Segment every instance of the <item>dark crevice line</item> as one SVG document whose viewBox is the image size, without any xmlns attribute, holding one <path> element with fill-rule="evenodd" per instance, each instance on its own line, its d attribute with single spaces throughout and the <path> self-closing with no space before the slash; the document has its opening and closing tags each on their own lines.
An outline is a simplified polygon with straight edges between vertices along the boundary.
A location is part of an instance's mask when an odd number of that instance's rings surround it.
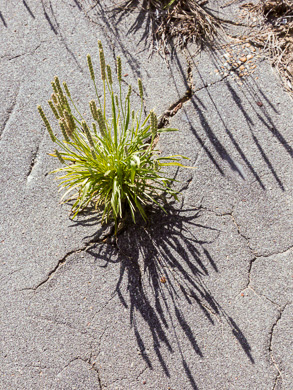
<svg viewBox="0 0 293 390">
<path fill-rule="evenodd" d="M 273 256 L 285 254 L 285 253 L 290 251 L 290 249 L 291 251 L 293 247 L 291 244 L 289 247 L 284 250 L 280 252 L 273 252 L 266 255 L 260 255 L 256 253 L 253 254 L 258 258 L 262 258 L 260 257 L 267 258 Z"/>
<path fill-rule="evenodd" d="M 188 75 L 187 80 L 188 84 L 188 88 L 185 94 L 174 103 L 172 103 L 168 109 L 161 115 L 159 123 L 157 128 L 162 128 L 169 124 L 170 118 L 176 115 L 184 105 L 182 104 L 192 99 L 195 94 L 200 91 L 208 88 L 223 81 L 229 77 L 233 72 L 241 66 L 241 64 L 231 70 L 228 74 L 213 82 L 205 84 L 197 89 L 194 88 L 193 79 L 193 75 L 192 70 L 193 72 L 193 68 L 190 63 L 187 71 Z"/>
<path fill-rule="evenodd" d="M 256 257 L 256 254 L 255 254 L 250 246 L 249 239 L 242 233 L 239 225 L 238 225 L 236 220 L 233 214 L 234 209 L 233 211 L 232 209 L 232 212 L 230 214 L 231 217 L 233 222 L 235 225 L 237 229 L 238 234 L 246 241 L 247 245 L 247 246 L 252 254 Z"/>
<path fill-rule="evenodd" d="M 113 225 L 111 229 L 110 229 L 108 233 L 103 235 L 102 238 L 94 238 L 88 242 L 81 248 L 76 249 L 69 252 L 65 254 L 65 256 L 57 262 L 56 266 L 49 272 L 46 278 L 37 285 L 35 287 L 29 288 L 24 288 L 18 291 L 20 291 L 31 290 L 35 292 L 43 285 L 47 283 L 49 280 L 53 278 L 56 273 L 66 262 L 69 256 L 83 252 L 85 252 L 91 248 L 97 245 L 100 245 L 105 243 L 109 244 L 111 240 L 114 236 L 114 230 L 115 226 Z"/>
<path fill-rule="evenodd" d="M 278 316 L 276 320 L 272 326 L 271 330 L 269 334 L 269 351 L 270 357 L 273 363 L 276 370 L 277 370 L 277 374 L 275 378 L 274 383 L 273 390 L 275 389 L 278 381 L 282 376 L 281 371 L 276 362 L 274 357 L 272 349 L 272 345 L 273 335 L 275 328 L 280 320 L 282 316 L 282 315 L 286 308 L 288 304 L 285 304 L 280 310 L 278 314 Z"/>
<path fill-rule="evenodd" d="M 253 257 L 250 261 L 248 271 L 248 278 L 247 282 L 246 289 L 250 287 L 251 281 L 251 274 L 254 262 L 257 260 L 257 257 Z"/>
<path fill-rule="evenodd" d="M 48 273 L 47 277 L 34 288 L 32 289 L 35 291 L 36 291 L 43 285 L 53 277 L 55 273 L 59 270 L 66 261 L 69 256 L 76 253 L 79 253 L 86 249 L 86 247 L 80 249 L 71 251 L 66 254 L 62 259 L 58 261 L 57 265 Z"/>
<path fill-rule="evenodd" d="M 0 57 L 0 59 L 8 59 L 6 60 L 10 61 L 14 60 L 20 57 L 26 56 L 27 55 L 31 55 L 35 54 L 36 50 L 41 46 L 44 41 L 41 41 L 41 43 L 37 45 L 34 49 L 28 52 L 26 52 L 14 55 L 14 56 L 5 55 Z"/>
<path fill-rule="evenodd" d="M 170 118 L 176 115 L 179 110 L 183 107 L 183 104 L 191 99 L 193 95 L 192 76 L 192 69 L 190 65 L 187 70 L 188 74 L 188 78 L 187 76 L 188 84 L 188 88 L 184 95 L 177 100 L 176 102 L 172 103 L 169 107 L 160 117 L 159 123 L 158 124 L 158 128 L 160 129 L 168 125 L 170 121 Z"/>
<path fill-rule="evenodd" d="M 95 372 L 97 373 L 98 379 L 99 390 L 103 390 L 104 386 L 103 386 L 99 370 L 95 361 L 92 361 L 90 357 L 90 361 L 89 359 L 88 363 Z"/>
</svg>

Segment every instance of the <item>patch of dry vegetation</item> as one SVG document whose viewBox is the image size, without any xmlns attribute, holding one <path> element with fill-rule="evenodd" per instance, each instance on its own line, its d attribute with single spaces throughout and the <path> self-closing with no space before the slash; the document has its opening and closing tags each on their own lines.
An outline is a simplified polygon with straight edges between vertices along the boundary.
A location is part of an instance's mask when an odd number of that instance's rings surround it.
<svg viewBox="0 0 293 390">
<path fill-rule="evenodd" d="M 171 39 L 181 46 L 183 46 L 189 41 L 200 43 L 201 45 L 207 43 L 212 43 L 221 28 L 221 22 L 204 7 L 209 1 L 183 0 L 177 0 L 171 3 L 168 1 L 149 0 L 150 5 L 150 9 L 154 14 L 157 23 L 156 35 L 159 40 L 163 42 Z"/>
<path fill-rule="evenodd" d="M 138 7 L 146 11 L 152 20 L 152 31 L 155 44 L 158 48 L 164 48 L 167 53 L 167 49 L 168 44 L 175 46 L 183 47 L 189 42 L 195 42 L 201 45 L 213 43 L 220 30 L 223 31 L 221 21 L 215 16 L 205 7 L 208 3 L 208 0 L 127 0 L 120 7 L 120 9 L 133 9 Z"/>
<path fill-rule="evenodd" d="M 250 34 L 249 40 L 253 42 L 256 45 L 263 48 L 269 55 L 274 65 L 283 77 L 286 89 L 293 91 L 293 0 L 262 0 L 257 4 L 246 3 L 243 7 L 256 14 L 261 20 L 261 22 L 259 30 Z"/>
</svg>

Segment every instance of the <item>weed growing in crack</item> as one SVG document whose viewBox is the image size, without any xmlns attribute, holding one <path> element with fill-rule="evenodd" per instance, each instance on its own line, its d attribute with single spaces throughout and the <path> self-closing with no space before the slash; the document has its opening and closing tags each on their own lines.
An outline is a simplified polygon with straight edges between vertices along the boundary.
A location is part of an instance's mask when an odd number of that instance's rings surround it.
<svg viewBox="0 0 293 390">
<path fill-rule="evenodd" d="M 52 99 L 48 101 L 50 107 L 60 127 L 60 138 L 55 134 L 41 106 L 38 106 L 38 110 L 53 142 L 59 147 L 51 156 L 56 157 L 63 166 L 51 173 L 60 173 L 61 187 L 65 192 L 61 199 L 65 202 L 73 200 L 72 210 L 74 217 L 91 203 L 103 210 L 102 221 L 114 220 L 116 232 L 119 221 L 130 211 L 133 222 L 137 211 L 146 220 L 145 206 L 152 203 L 157 204 L 165 211 L 159 200 L 160 195 L 167 193 L 177 200 L 177 193 L 170 186 L 171 180 L 162 169 L 168 165 L 183 166 L 179 161 L 183 156 L 177 155 L 165 157 L 161 157 L 155 147 L 157 141 L 158 133 L 177 130 L 172 128 L 158 129 L 156 114 L 152 111 L 143 119 L 143 89 L 142 82 L 138 78 L 138 87 L 140 99 L 140 109 L 136 112 L 131 109 L 131 99 L 132 87 L 129 85 L 127 92 L 123 91 L 122 84 L 122 71 L 121 58 L 117 57 L 117 95 L 115 91 L 111 67 L 106 65 L 103 47 L 99 40 L 100 73 L 102 92 L 98 91 L 97 79 L 90 55 L 86 56 L 91 79 L 94 85 L 96 100 L 91 100 L 89 104 L 92 120 L 90 125 L 80 113 L 73 100 L 67 84 L 64 82 L 62 87 L 57 75 L 52 83 L 53 90 Z"/>
</svg>

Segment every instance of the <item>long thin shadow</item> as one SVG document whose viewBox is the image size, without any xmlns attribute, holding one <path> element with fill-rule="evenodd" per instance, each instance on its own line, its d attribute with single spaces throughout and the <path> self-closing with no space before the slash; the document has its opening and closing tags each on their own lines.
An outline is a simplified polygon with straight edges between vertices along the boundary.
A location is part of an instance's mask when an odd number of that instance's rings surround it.
<svg viewBox="0 0 293 390">
<path fill-rule="evenodd" d="M 261 106 L 260 110 L 262 114 L 261 116 L 259 113 L 251 103 L 249 99 L 247 99 L 251 107 L 256 114 L 258 118 L 267 128 L 278 140 L 285 149 L 292 159 L 293 157 L 293 150 L 284 137 L 277 129 L 274 123 L 265 106 Z M 258 89 L 259 97 L 261 96 L 270 106 L 274 111 L 275 113 L 280 114 L 266 96 L 263 91 L 259 88 L 254 80 L 250 78 L 250 83 L 246 82 L 247 86 L 246 90 L 248 94 L 252 95 L 252 91 L 256 88 Z M 254 97 L 253 101 L 261 100 L 263 99 L 256 99 Z M 253 81 L 254 87 L 252 84 Z"/>
<path fill-rule="evenodd" d="M 82 11 L 82 7 L 79 1 L 77 0 L 73 0 L 76 5 L 80 11 Z"/>
<path fill-rule="evenodd" d="M 151 12 L 148 8 L 148 0 L 143 0 L 141 4 L 138 0 L 128 0 L 123 4 L 119 7 L 112 8 L 112 17 L 117 25 L 131 14 L 137 13 L 137 16 L 133 23 L 128 28 L 127 34 L 137 34 L 140 30 L 144 28 L 144 30 L 138 43 L 144 42 L 144 46 L 149 49 L 152 44 L 154 33 L 156 28 L 154 20 L 151 16 Z"/>
<path fill-rule="evenodd" d="M 181 62 L 179 57 L 175 54 L 175 56 L 173 52 L 172 59 L 174 59 L 177 64 L 177 68 L 179 71 L 183 79 L 187 90 L 186 92 L 188 91 L 189 87 L 187 75 L 187 68 L 185 71 L 184 69 Z M 171 75 L 175 85 L 177 85 L 176 78 L 177 78 L 176 75 L 175 71 L 173 71 L 173 66 L 170 64 L 169 68 L 170 70 Z M 178 92 L 179 95 L 179 90 L 177 90 Z"/>
<path fill-rule="evenodd" d="M 228 81 L 227 83 L 227 87 L 238 107 L 240 108 L 241 112 L 246 120 L 251 133 L 251 135 L 263 159 L 270 170 L 282 191 L 285 191 L 283 184 L 268 157 L 254 133 L 251 124 L 249 120 L 249 116 L 244 108 L 240 98 L 235 90 Z M 258 118 L 263 122 L 264 121 L 262 117 L 257 113 Z"/>
<path fill-rule="evenodd" d="M 226 160 L 230 166 L 232 170 L 237 172 L 242 179 L 245 180 L 244 176 L 230 156 L 228 151 L 223 144 L 222 144 L 209 124 L 202 110 L 196 102 L 199 99 L 195 96 L 192 100 L 192 103 L 199 116 L 200 121 L 203 129 L 204 129 L 209 140 L 214 147 L 219 156 L 224 160 Z"/>
<path fill-rule="evenodd" d="M 117 6 L 113 8 L 112 7 L 111 14 L 113 15 L 117 15 L 117 24 L 119 24 L 124 18 L 128 17 L 130 13 L 133 13 L 133 10 L 137 7 L 139 6 L 139 0 L 128 0 L 121 4 L 119 5 L 121 6 Z"/>
<path fill-rule="evenodd" d="M 125 44 L 123 44 L 124 39 L 121 38 L 118 28 L 116 27 L 116 23 L 112 23 L 110 20 L 108 11 L 99 1 L 91 12 L 91 13 L 96 12 L 91 18 L 93 22 L 100 25 L 105 28 L 116 38 L 115 43 L 128 60 L 131 67 L 132 71 L 137 77 L 141 77 L 141 70 L 140 72 L 141 65 L 138 60 L 137 56 L 133 55 L 131 51 L 127 47 Z M 109 45 L 112 46 L 112 43 L 109 39 Z M 105 26 L 100 23 L 103 22 Z M 116 53 L 116 46 L 115 50 Z"/>
<path fill-rule="evenodd" d="M 4 15 L 3 17 L 1 10 L 0 12 L 0 18 L 2 21 L 4 26 L 7 28 L 7 24 L 4 18 Z"/>
<path fill-rule="evenodd" d="M 195 101 L 199 100 L 195 95 L 192 100 L 192 104 L 198 113 L 203 127 L 211 143 L 215 149 L 222 159 L 226 160 L 229 164 L 232 170 L 237 172 L 242 179 L 246 180 L 241 171 L 230 156 L 228 150 L 220 142 L 217 137 L 215 133 L 211 128 L 202 110 L 199 105 Z M 210 100 L 211 101 L 216 112 L 226 131 L 233 144 L 248 168 L 254 176 L 263 190 L 265 187 L 260 177 L 255 170 L 245 155 L 240 146 L 229 129 L 227 124 L 223 119 L 218 107 L 214 100 L 212 95 L 207 87 L 206 90 Z M 195 65 L 198 74 L 203 83 L 203 80 L 200 71 Z M 247 116 L 246 118 L 248 122 L 252 120 Z M 226 85 L 230 85 L 227 82 Z"/>
<path fill-rule="evenodd" d="M 44 15 L 51 29 L 54 33 L 56 35 L 58 35 L 58 32 L 54 26 L 46 10 L 44 8 Z"/>
<path fill-rule="evenodd" d="M 249 346 L 248 342 L 244 335 L 235 322 L 230 316 L 229 318 L 228 318 L 231 324 L 232 328 L 232 332 L 235 337 L 245 351 L 247 355 L 251 362 L 252 363 L 254 363 L 254 360 L 252 356 L 251 349 Z"/>
<path fill-rule="evenodd" d="M 150 358 L 145 351 L 147 341 L 140 331 L 137 323 L 139 318 L 146 325 L 150 333 L 154 352 L 157 357 L 166 376 L 171 376 L 170 372 L 161 350 L 163 345 L 169 352 L 173 352 L 177 342 L 177 348 L 180 352 L 184 371 L 193 389 L 198 389 L 195 380 L 185 358 L 181 347 L 182 333 L 188 341 L 192 349 L 200 358 L 204 359 L 204 352 L 196 339 L 194 332 L 195 324 L 188 322 L 181 307 L 183 298 L 189 304 L 198 306 L 211 325 L 215 325 L 214 316 L 220 316 L 231 329 L 231 333 L 236 339 L 250 361 L 254 363 L 249 344 L 243 333 L 231 317 L 227 315 L 203 281 L 203 277 L 207 277 L 212 272 L 219 272 L 216 263 L 206 247 L 219 239 L 220 231 L 214 227 L 198 222 L 202 213 L 201 209 L 178 210 L 169 205 L 167 215 L 160 210 L 154 209 L 149 209 L 150 223 L 144 225 L 141 221 L 136 225 L 129 224 L 124 232 L 117 237 L 116 245 L 112 247 L 114 251 L 118 251 L 120 264 L 120 272 L 115 291 L 122 305 L 130 311 L 130 323 L 133 329 L 141 355 L 150 369 L 154 368 Z M 87 250 L 95 257 L 105 261 L 105 253 L 102 246 Z M 198 239 L 194 231 L 201 232 L 209 231 L 208 239 Z M 113 255 L 111 251 L 106 258 L 105 266 L 112 262 Z M 175 338 L 176 342 L 171 341 Z"/>
<path fill-rule="evenodd" d="M 253 80 L 256 85 L 255 81 L 251 78 L 248 80 L 242 80 L 246 88 L 244 89 L 243 93 L 248 103 L 258 119 L 274 134 L 289 154 L 293 157 L 293 150 L 282 135 L 276 128 L 270 115 L 264 107 L 259 108 L 262 114 L 259 113 L 256 109 L 257 102 L 264 99 L 277 114 L 278 112 L 274 106 L 259 87 L 256 88 L 248 82 Z M 251 134 L 253 140 L 260 153 L 261 156 L 274 177 L 280 188 L 284 191 L 285 189 L 283 184 L 268 156 L 253 131 L 254 122 L 243 105 L 242 101 L 228 80 L 221 81 L 226 85 L 234 100 L 244 117 Z M 245 155 L 239 144 L 236 140 L 223 119 L 219 108 L 215 102 L 208 88 L 205 89 L 227 133 L 233 144 L 248 168 L 255 177 L 261 187 L 265 190 L 265 187 L 261 179 Z M 215 66 L 219 69 L 221 64 L 218 56 L 214 52 L 210 52 L 211 57 Z M 209 138 L 217 149 L 217 138 L 214 138 L 212 131 Z M 198 74 L 204 85 L 205 83 L 196 64 L 194 64 Z M 200 103 L 200 102 L 194 95 L 193 99 Z M 203 124 L 206 125 L 206 121 L 201 119 Z M 196 110 L 200 109 L 197 104 Z M 249 97 L 246 96 L 247 93 Z M 252 104 L 253 101 L 255 105 Z M 233 168 L 230 163 L 231 168 Z"/>
<path fill-rule="evenodd" d="M 258 113 L 258 117 L 261 121 L 268 129 L 273 135 L 275 137 L 276 137 L 281 144 L 285 149 L 292 159 L 293 157 L 293 150 L 284 137 L 271 122 L 269 123 L 267 123 Z"/>
<path fill-rule="evenodd" d="M 190 128 L 193 134 L 203 149 L 204 150 L 211 161 L 215 166 L 222 176 L 226 175 L 220 166 L 217 162 L 212 153 L 208 148 L 206 145 L 205 141 L 201 138 L 197 131 L 192 124 L 192 123 L 187 116 Z"/>
<path fill-rule="evenodd" d="M 269 113 L 264 105 L 256 109 L 258 102 L 264 100 L 276 114 L 280 114 L 272 102 L 268 98 L 259 86 L 256 81 L 253 77 L 249 77 L 249 78 L 242 80 L 245 88 L 242 89 L 244 95 L 247 103 L 250 107 L 257 117 L 278 140 L 292 158 L 293 156 L 293 150 L 284 137 L 277 129 Z M 250 130 L 250 131 L 253 136 L 253 121 L 247 113 L 241 102 L 241 100 L 236 92 L 232 87 L 230 82 L 228 80 L 227 84 L 234 99 L 237 104 L 241 110 L 246 120 Z M 268 158 L 265 154 L 258 141 L 256 144 L 264 160 L 273 174 L 275 178 L 281 189 L 282 189 L 283 185 L 281 181 L 274 170 L 272 165 Z M 211 54 L 216 64 L 217 62 L 217 58 L 215 53 L 211 52 Z M 254 140 L 258 140 L 257 139 L 254 134 Z M 259 110 L 261 113 L 260 115 Z"/>
<path fill-rule="evenodd" d="M 73 59 L 80 71 L 83 73 L 83 69 L 79 63 L 75 55 L 66 42 L 65 38 L 62 34 L 59 24 L 57 20 L 51 3 L 50 4 L 50 10 L 51 14 L 55 21 L 55 23 L 57 27 L 55 27 L 48 13 L 44 4 L 43 0 L 41 0 L 43 9 L 44 15 L 51 29 L 54 33 L 56 36 L 60 36 L 62 43 L 63 44 L 67 51 Z"/>
<path fill-rule="evenodd" d="M 35 19 L 35 17 L 33 13 L 25 0 L 23 0 L 23 3 L 25 7 L 33 19 Z"/>
</svg>

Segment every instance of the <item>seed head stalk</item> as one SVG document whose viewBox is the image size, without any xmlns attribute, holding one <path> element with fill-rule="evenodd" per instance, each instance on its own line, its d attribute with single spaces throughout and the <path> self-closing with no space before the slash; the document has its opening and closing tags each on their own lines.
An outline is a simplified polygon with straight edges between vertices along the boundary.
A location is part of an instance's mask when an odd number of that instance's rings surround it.
<svg viewBox="0 0 293 390">
<path fill-rule="evenodd" d="M 126 117 L 125 126 L 123 128 L 123 135 L 125 135 L 128 129 L 130 118 L 130 97 L 132 89 L 131 85 L 129 85 L 127 94 L 126 96 L 124 105 Z"/>
<path fill-rule="evenodd" d="M 90 74 L 90 76 L 92 80 L 94 85 L 95 91 L 100 107 L 101 107 L 101 104 L 95 80 L 95 75 L 94 71 L 90 54 L 88 54 L 87 57 L 87 61 Z"/>
<path fill-rule="evenodd" d="M 119 84 L 119 97 L 121 109 L 123 121 L 123 127 L 125 127 L 125 114 L 123 109 L 122 94 L 122 90 L 121 81 Z"/>
<path fill-rule="evenodd" d="M 107 83 L 108 89 L 110 93 L 113 91 L 113 87 L 112 86 L 113 84 L 112 73 L 110 65 L 107 65 L 107 76 L 106 80 L 107 78 Z"/>
<path fill-rule="evenodd" d="M 119 84 L 119 97 L 122 114 L 123 120 L 123 128 L 125 128 L 125 116 L 123 108 L 122 97 L 122 66 L 121 57 L 119 56 L 118 55 L 116 63 L 117 69 L 117 77 Z M 117 105 L 118 107 L 118 104 Z"/>
<path fill-rule="evenodd" d="M 67 96 L 71 102 L 76 112 L 77 112 L 81 119 L 83 119 L 83 117 L 76 106 L 72 98 L 66 82 L 63 82 L 63 85 Z M 63 117 L 63 111 L 62 107 L 58 104 L 58 98 L 55 93 L 52 94 L 52 99 L 59 113 L 59 115 L 58 116 Z M 58 89 L 57 88 L 54 81 L 52 81 L 51 83 L 54 92 Z M 63 93 L 64 100 L 65 98 L 67 102 L 66 106 L 68 111 L 71 111 L 70 107 L 66 98 Z M 74 120 L 80 124 L 82 123 L 72 114 L 71 115 L 73 116 Z M 51 103 L 49 101 L 49 104 L 55 116 L 56 116 L 56 115 L 53 108 Z M 59 85 L 61 89 L 60 82 L 59 84 Z"/>
<path fill-rule="evenodd" d="M 139 92 L 141 100 L 141 106 L 139 120 L 139 125 L 140 127 L 142 113 L 143 111 L 144 102 L 143 97 L 143 88 L 141 79 L 139 77 L 138 82 Z"/>
<path fill-rule="evenodd" d="M 104 99 L 103 103 L 104 111 L 104 118 L 106 121 L 106 68 L 105 57 L 103 48 L 102 44 L 100 40 L 98 40 L 99 51 L 100 67 L 101 74 L 101 78 L 103 82 L 103 95 Z"/>
<path fill-rule="evenodd" d="M 103 84 L 104 98 L 104 103 L 103 101 L 104 105 L 104 118 L 106 121 L 106 84 L 105 80 L 103 80 Z"/>
</svg>

